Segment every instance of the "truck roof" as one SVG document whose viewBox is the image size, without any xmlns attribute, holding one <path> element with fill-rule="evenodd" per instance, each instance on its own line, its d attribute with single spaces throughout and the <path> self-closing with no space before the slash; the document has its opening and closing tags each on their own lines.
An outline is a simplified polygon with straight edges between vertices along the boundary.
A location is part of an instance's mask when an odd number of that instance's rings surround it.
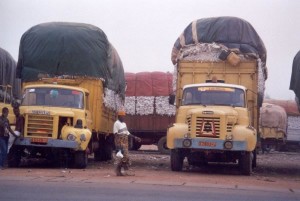
<svg viewBox="0 0 300 201">
<path fill-rule="evenodd" d="M 193 84 L 185 85 L 183 89 L 184 89 L 192 87 L 208 86 L 215 86 L 226 87 L 237 88 L 245 91 L 247 89 L 244 86 L 232 84 L 218 83 L 200 83 L 198 84 Z"/>
</svg>

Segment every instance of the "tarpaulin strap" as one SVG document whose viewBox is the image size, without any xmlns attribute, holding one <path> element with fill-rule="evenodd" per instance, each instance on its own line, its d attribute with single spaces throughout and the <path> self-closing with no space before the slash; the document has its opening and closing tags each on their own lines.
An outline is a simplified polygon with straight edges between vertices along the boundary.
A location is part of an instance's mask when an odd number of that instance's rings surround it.
<svg viewBox="0 0 300 201">
<path fill-rule="evenodd" d="M 199 43 L 198 42 L 197 31 L 196 24 L 197 26 L 197 20 L 196 20 L 192 22 L 192 37 L 195 44 Z"/>
<path fill-rule="evenodd" d="M 180 43 L 181 47 L 184 47 L 185 45 L 185 37 L 183 32 L 180 36 Z"/>
</svg>

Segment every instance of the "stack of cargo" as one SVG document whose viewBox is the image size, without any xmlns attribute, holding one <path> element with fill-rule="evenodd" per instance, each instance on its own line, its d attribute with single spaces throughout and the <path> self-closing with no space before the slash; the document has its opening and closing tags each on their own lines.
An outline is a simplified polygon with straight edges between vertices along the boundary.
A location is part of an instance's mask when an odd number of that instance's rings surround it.
<svg viewBox="0 0 300 201">
<path fill-rule="evenodd" d="M 21 80 L 16 78 L 16 63 L 15 61 L 9 53 L 5 50 L 1 48 L 0 49 L 0 115 L 3 107 L 7 107 L 9 109 L 9 113 L 8 117 L 10 122 L 13 123 L 15 119 L 15 117 L 13 112 L 12 103 L 16 103 L 14 101 L 15 99 L 19 99 L 21 96 Z"/>
<path fill-rule="evenodd" d="M 264 102 L 265 103 L 276 105 L 282 107 L 285 111 L 287 115 L 286 130 L 286 140 L 284 148 L 288 150 L 291 149 L 291 150 L 295 149 L 300 150 L 300 113 L 298 109 L 297 104 L 295 100 L 281 100 L 269 99 L 265 99 Z"/>
<path fill-rule="evenodd" d="M 5 50 L 1 48 L 0 49 L 0 87 L 1 85 L 0 92 L 0 100 L 3 101 L 5 88 L 2 88 L 8 85 L 12 87 L 12 94 L 14 98 L 20 98 L 21 90 L 21 81 L 20 79 L 16 79 L 16 63 L 15 61 L 9 53 Z M 7 97 L 11 95 L 9 93 Z"/>
<path fill-rule="evenodd" d="M 196 20 L 190 23 L 176 41 L 172 50 L 171 60 L 175 66 L 175 72 L 177 72 L 177 63 L 180 61 L 194 61 L 203 62 L 207 61 L 214 62 L 220 62 L 226 60 L 232 65 L 238 67 L 238 64 L 242 61 L 253 60 L 257 60 L 259 76 L 258 89 L 259 97 L 259 105 L 262 105 L 265 87 L 265 81 L 267 78 L 266 55 L 267 53 L 263 42 L 255 30 L 250 23 L 242 19 L 234 17 L 216 17 L 214 18 L 205 18 Z M 176 86 L 176 76 L 173 85 Z"/>
<path fill-rule="evenodd" d="M 287 115 L 285 110 L 283 107 L 276 105 L 267 103 L 263 103 L 263 105 L 260 109 L 260 132 L 261 144 L 263 151 L 268 149 L 269 145 L 270 145 L 278 147 L 278 145 L 284 144 L 286 140 L 287 122 Z"/>
<path fill-rule="evenodd" d="M 127 84 L 125 103 L 125 107 L 127 115 L 126 118 L 126 122 L 130 132 L 142 138 L 142 144 L 157 144 L 162 137 L 165 139 L 166 131 L 169 124 L 173 122 L 175 113 L 175 106 L 169 104 L 169 94 L 172 93 L 172 74 L 163 72 L 141 72 L 139 73 L 125 73 L 125 77 Z M 135 145 L 134 149 L 138 149 L 141 145 L 140 143 L 139 145 Z"/>
<path fill-rule="evenodd" d="M 37 25 L 31 28 L 23 34 L 19 51 L 19 55 L 17 67 L 17 75 L 24 82 L 36 81 L 42 78 L 54 77 L 59 78 L 77 77 L 91 79 L 102 79 L 105 88 L 104 102 L 107 107 L 116 110 L 117 106 L 121 106 L 124 99 L 125 91 L 125 82 L 123 65 L 119 56 L 116 50 L 108 40 L 106 34 L 99 28 L 89 24 L 61 22 L 51 22 Z"/>
</svg>

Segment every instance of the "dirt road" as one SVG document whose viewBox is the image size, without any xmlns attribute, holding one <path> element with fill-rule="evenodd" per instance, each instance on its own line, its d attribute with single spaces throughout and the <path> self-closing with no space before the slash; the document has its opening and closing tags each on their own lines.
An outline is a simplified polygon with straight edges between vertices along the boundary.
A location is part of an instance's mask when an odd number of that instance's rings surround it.
<svg viewBox="0 0 300 201">
<path fill-rule="evenodd" d="M 10 168 L 0 171 L 0 179 L 4 176 L 14 178 L 19 178 L 54 179 L 76 180 L 81 181 L 102 180 L 105 182 L 117 182 L 117 183 L 138 181 L 146 184 L 179 185 L 191 184 L 207 186 L 214 185 L 224 186 L 232 188 L 257 188 L 284 189 L 290 191 L 300 192 L 300 153 L 293 153 L 271 152 L 268 154 L 258 154 L 258 166 L 254 170 L 252 176 L 246 176 L 240 175 L 237 165 L 219 164 L 212 164 L 202 167 L 189 167 L 186 162 L 182 172 L 171 172 L 169 162 L 170 159 L 168 155 L 162 155 L 155 151 L 156 146 L 143 146 L 141 151 L 131 152 L 132 166 L 136 176 L 116 177 L 113 168 L 113 161 L 105 162 L 94 162 L 92 158 L 89 159 L 89 164 L 87 168 L 82 170 L 78 169 L 50 168 L 44 165 L 24 165 L 20 168 Z"/>
</svg>

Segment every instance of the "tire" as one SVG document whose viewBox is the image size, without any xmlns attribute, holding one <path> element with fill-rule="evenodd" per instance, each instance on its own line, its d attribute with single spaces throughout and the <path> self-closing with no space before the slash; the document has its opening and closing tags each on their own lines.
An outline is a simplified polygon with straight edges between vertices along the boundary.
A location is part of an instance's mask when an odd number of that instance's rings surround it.
<svg viewBox="0 0 300 201">
<path fill-rule="evenodd" d="M 76 151 L 74 154 L 74 167 L 77 168 L 81 169 L 86 168 L 88 161 L 88 157 L 86 151 Z"/>
<path fill-rule="evenodd" d="M 21 150 L 19 150 L 17 146 L 13 145 L 11 148 L 9 153 L 7 157 L 8 166 L 11 167 L 19 167 L 21 160 Z"/>
<path fill-rule="evenodd" d="M 158 141 L 158 145 L 157 145 L 158 147 L 158 151 L 159 149 L 160 153 L 165 154 L 170 154 L 170 149 L 167 148 L 167 145 L 166 136 L 163 137 L 159 139 L 161 140 Z"/>
<path fill-rule="evenodd" d="M 240 154 L 239 163 L 240 170 L 243 175 L 250 175 L 252 171 L 252 152 L 245 152 Z"/>
<path fill-rule="evenodd" d="M 169 152 L 171 152 L 170 160 L 171 164 L 171 170 L 174 171 L 182 171 L 183 165 L 183 160 L 184 158 L 182 154 L 179 149 L 173 149 Z"/>
</svg>

